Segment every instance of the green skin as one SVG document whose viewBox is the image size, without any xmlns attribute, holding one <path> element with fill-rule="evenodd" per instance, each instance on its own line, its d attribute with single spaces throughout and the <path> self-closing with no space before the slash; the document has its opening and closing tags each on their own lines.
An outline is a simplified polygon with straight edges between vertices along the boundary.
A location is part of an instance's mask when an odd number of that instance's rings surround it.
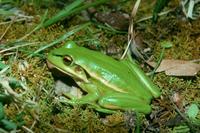
<svg viewBox="0 0 200 133">
<path fill-rule="evenodd" d="M 108 113 L 112 113 L 118 110 L 131 110 L 147 114 L 151 112 L 151 106 L 149 105 L 153 97 L 159 97 L 160 93 L 159 88 L 152 83 L 152 82 L 139 67 L 136 63 L 125 60 L 118 61 L 108 56 L 96 51 L 90 50 L 86 48 L 78 46 L 72 41 L 66 43 L 63 47 L 53 50 L 48 54 L 48 62 L 50 63 L 57 69 L 72 77 L 79 87 L 84 90 L 87 94 L 79 99 L 69 94 L 65 94 L 69 97 L 68 103 L 73 105 L 80 104 L 87 104 L 91 106 L 97 110 L 101 112 Z"/>
</svg>

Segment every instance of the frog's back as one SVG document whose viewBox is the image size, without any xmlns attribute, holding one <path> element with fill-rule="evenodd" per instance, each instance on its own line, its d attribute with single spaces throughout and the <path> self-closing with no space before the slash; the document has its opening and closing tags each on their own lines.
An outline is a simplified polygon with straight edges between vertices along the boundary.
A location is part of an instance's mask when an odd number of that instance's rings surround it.
<svg viewBox="0 0 200 133">
<path fill-rule="evenodd" d="M 114 91 L 125 92 L 137 92 L 134 90 L 139 90 L 142 94 L 149 93 L 148 90 L 149 89 L 144 88 L 144 87 L 141 82 L 136 75 L 134 75 L 131 69 L 126 65 L 120 61 L 118 61 L 114 59 L 113 58 L 96 51 L 91 50 L 81 47 L 79 48 L 81 49 L 73 49 L 72 55 L 75 59 L 75 63 L 79 65 L 85 69 L 88 73 L 92 74 L 91 76 L 95 77 L 98 81 L 99 80 L 110 87 L 114 89 L 116 90 Z M 73 53 L 78 53 L 78 56 L 76 56 L 76 54 Z"/>
</svg>

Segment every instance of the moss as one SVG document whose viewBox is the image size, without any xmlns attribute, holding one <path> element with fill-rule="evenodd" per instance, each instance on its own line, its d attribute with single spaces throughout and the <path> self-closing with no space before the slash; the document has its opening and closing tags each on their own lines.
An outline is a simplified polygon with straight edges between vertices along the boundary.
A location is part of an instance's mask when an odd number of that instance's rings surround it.
<svg viewBox="0 0 200 133">
<path fill-rule="evenodd" d="M 81 107 L 72 107 L 58 102 L 56 94 L 54 92 L 54 80 L 46 65 L 45 56 L 52 48 L 47 49 L 36 56 L 38 57 L 27 58 L 27 55 L 54 40 L 68 31 L 75 25 L 85 22 L 81 17 L 77 15 L 67 20 L 65 20 L 48 28 L 37 31 L 27 38 L 26 41 L 43 42 L 36 45 L 32 45 L 27 47 L 23 47 L 13 51 L 4 53 L 1 55 L 4 62 L 11 66 L 11 71 L 7 73 L 7 76 L 14 77 L 19 80 L 22 80 L 29 89 L 25 90 L 19 87 L 15 91 L 20 94 L 23 94 L 20 102 L 14 102 L 5 107 L 6 115 L 11 119 L 15 119 L 15 116 L 21 112 L 24 113 L 25 126 L 29 127 L 33 126 L 31 130 L 35 132 L 67 132 L 100 132 L 104 133 L 109 132 L 114 132 L 118 133 L 123 132 L 128 132 L 129 128 L 125 125 L 128 123 L 124 120 L 124 114 L 119 112 L 112 115 L 100 114 L 92 109 Z M 156 25 L 152 25 L 150 21 L 147 21 L 136 24 L 135 29 L 142 36 L 143 40 L 152 50 L 152 55 L 154 60 L 157 61 L 160 55 L 161 49 L 160 42 L 163 40 L 171 41 L 173 45 L 172 48 L 165 50 L 165 58 L 172 59 L 194 60 L 199 58 L 200 42 L 199 32 L 200 28 L 200 24 L 198 20 L 190 22 L 179 20 L 172 12 L 171 14 L 161 17 Z M 194 77 L 175 77 L 167 76 L 163 73 L 159 73 L 155 75 L 154 82 L 161 88 L 162 94 L 161 98 L 159 98 L 153 101 L 153 112 L 151 115 L 151 119 L 148 115 L 146 119 L 143 118 L 141 129 L 147 130 L 147 128 L 158 129 L 161 131 L 166 132 L 170 130 L 170 128 L 166 123 L 177 115 L 177 111 L 171 103 L 171 97 L 177 92 L 182 99 L 183 103 L 182 107 L 183 111 L 186 107 L 192 103 L 200 103 L 200 76 L 199 74 Z M 94 49 L 104 51 L 116 49 L 121 49 L 117 52 L 121 54 L 127 43 L 127 34 L 118 34 L 109 32 L 94 25 L 90 25 L 89 27 L 68 38 L 75 41 L 80 45 Z M 40 18 L 35 16 L 39 13 L 41 15 L 45 13 L 43 8 L 36 10 L 25 6 L 21 7 L 35 17 L 31 22 L 19 22 L 13 23 L 4 37 L 1 42 L 5 43 L 14 41 L 32 30 L 36 26 L 39 24 Z M 145 7 L 150 4 L 148 2 L 141 5 L 140 11 L 137 17 L 142 18 L 144 13 L 149 13 L 149 7 Z M 132 3 L 130 1 L 123 4 L 122 10 L 130 12 Z M 28 65 L 23 71 L 19 67 L 23 61 L 27 61 Z M 58 9 L 54 7 L 49 10 L 49 17 L 53 15 Z M 0 32 L 3 34 L 8 25 L 1 25 Z M 5 49 L 13 45 L 4 45 Z M 58 47 L 64 43 L 64 42 L 55 46 Z M 105 10 L 110 10 L 107 6 Z M 100 10 L 104 10 L 102 6 Z M 153 123 L 152 125 L 148 123 Z"/>
</svg>

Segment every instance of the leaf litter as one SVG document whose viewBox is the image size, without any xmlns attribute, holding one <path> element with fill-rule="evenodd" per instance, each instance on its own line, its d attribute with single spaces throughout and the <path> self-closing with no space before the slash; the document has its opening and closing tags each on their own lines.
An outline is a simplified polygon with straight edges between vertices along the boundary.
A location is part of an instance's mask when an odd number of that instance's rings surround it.
<svg viewBox="0 0 200 133">
<path fill-rule="evenodd" d="M 195 63 L 195 61 L 178 60 L 172 59 L 163 59 L 160 64 L 161 65 L 157 68 L 156 72 L 165 72 L 166 75 L 173 76 L 195 76 L 200 70 L 200 64 Z M 153 67 L 155 67 L 155 62 L 148 62 L 149 65 Z"/>
</svg>

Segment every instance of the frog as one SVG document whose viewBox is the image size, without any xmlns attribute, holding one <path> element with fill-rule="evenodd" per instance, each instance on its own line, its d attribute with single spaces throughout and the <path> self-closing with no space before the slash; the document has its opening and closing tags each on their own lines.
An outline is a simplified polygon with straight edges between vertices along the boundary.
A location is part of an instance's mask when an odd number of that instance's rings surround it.
<svg viewBox="0 0 200 133">
<path fill-rule="evenodd" d="M 80 98 L 77 98 L 74 96 L 66 94 L 68 98 L 67 103 L 71 105 L 87 105 L 91 107 L 100 112 L 107 113 L 113 113 L 117 111 L 134 111 L 146 114 L 150 113 L 152 109 L 150 104 L 152 99 L 160 97 L 160 90 L 150 79 L 143 71 L 137 63 L 133 61 L 127 59 L 119 60 L 113 58 L 101 52 L 89 49 L 85 47 L 77 45 L 74 41 L 68 41 L 61 47 L 54 49 L 48 53 L 47 57 L 47 61 L 56 69 L 61 72 L 71 77 L 81 90 L 85 92 L 86 94 Z"/>
</svg>

